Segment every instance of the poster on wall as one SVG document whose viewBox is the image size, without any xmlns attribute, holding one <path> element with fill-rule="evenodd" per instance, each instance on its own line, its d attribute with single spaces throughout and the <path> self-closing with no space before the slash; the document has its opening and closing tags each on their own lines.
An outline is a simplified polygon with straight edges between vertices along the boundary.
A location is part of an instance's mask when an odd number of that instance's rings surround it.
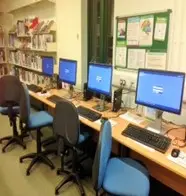
<svg viewBox="0 0 186 196">
<path fill-rule="evenodd" d="M 139 33 L 140 17 L 130 17 L 132 18 L 128 18 L 127 23 L 127 45 L 131 45 L 129 46 L 135 45 L 139 45 Z"/>
<path fill-rule="evenodd" d="M 167 18 L 165 17 L 157 17 L 155 27 L 154 40 L 163 41 L 165 41 L 166 32 L 167 28 Z"/>
<path fill-rule="evenodd" d="M 126 67 L 126 63 L 127 49 L 126 47 L 116 47 L 116 65 L 119 66 L 123 67 L 124 69 Z"/>
<path fill-rule="evenodd" d="M 128 49 L 128 59 L 127 68 L 131 69 L 135 69 L 144 68 L 145 66 L 146 54 L 146 50 L 144 49 Z"/>
<path fill-rule="evenodd" d="M 122 20 L 118 20 L 117 29 L 117 46 L 124 46 L 126 42 L 126 20 L 124 19 L 120 19 Z"/>
<path fill-rule="evenodd" d="M 139 45 L 142 46 L 152 46 L 153 40 L 154 23 L 154 16 L 152 15 L 147 15 L 145 16 L 141 16 L 140 21 L 140 28 Z"/>
<path fill-rule="evenodd" d="M 163 52 L 147 52 L 146 57 L 146 65 L 145 67 L 149 69 L 157 69 L 164 70 L 166 69 L 167 53 Z"/>
</svg>

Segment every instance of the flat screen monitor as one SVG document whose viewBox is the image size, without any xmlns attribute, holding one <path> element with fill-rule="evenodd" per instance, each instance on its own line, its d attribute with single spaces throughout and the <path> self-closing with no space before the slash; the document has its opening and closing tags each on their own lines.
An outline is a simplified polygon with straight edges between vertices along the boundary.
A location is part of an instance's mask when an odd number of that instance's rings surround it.
<svg viewBox="0 0 186 196">
<path fill-rule="evenodd" d="M 64 59 L 60 59 L 59 62 L 59 79 L 63 82 L 67 83 L 71 85 L 75 85 L 76 84 L 76 80 L 77 66 L 77 61 L 73 60 Z"/>
<path fill-rule="evenodd" d="M 53 57 L 42 57 L 42 70 L 43 74 L 44 74 L 48 76 L 53 76 L 54 68 L 54 61 Z"/>
<path fill-rule="evenodd" d="M 184 85 L 185 77 L 185 73 L 156 70 L 140 69 L 139 69 L 137 82 L 136 97 L 135 102 L 138 104 L 157 109 L 161 111 L 164 111 L 177 114 L 180 114 L 181 112 L 183 97 Z"/>
<path fill-rule="evenodd" d="M 99 93 L 106 96 L 111 95 L 112 83 L 112 65 L 100 64 L 90 63 L 89 65 L 88 82 L 88 89 L 94 92 Z"/>
</svg>

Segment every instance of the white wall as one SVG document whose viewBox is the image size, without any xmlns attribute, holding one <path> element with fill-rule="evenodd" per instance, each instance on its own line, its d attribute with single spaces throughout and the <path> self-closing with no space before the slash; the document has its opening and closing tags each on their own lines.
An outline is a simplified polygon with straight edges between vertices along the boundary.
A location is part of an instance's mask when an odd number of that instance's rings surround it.
<svg viewBox="0 0 186 196">
<path fill-rule="evenodd" d="M 58 59 L 61 58 L 65 58 L 70 59 L 77 60 L 78 64 L 77 75 L 77 88 L 81 89 L 83 83 L 86 79 L 87 71 L 87 0 L 57 0 L 56 3 L 56 8 L 57 30 L 57 51 Z"/>
<path fill-rule="evenodd" d="M 169 41 L 168 58 L 168 69 L 170 70 L 174 70 L 186 72 L 186 68 L 185 64 L 186 60 L 186 25 L 186 1 L 184 0 L 155 0 L 157 1 L 151 0 L 115 0 L 114 11 L 114 16 L 123 16 L 139 14 L 151 12 L 152 13 L 157 11 L 161 11 L 169 9 L 172 9 L 170 29 Z M 115 71 L 115 75 L 122 75 L 132 79 L 132 80 L 136 80 L 135 79 L 136 74 L 130 72 L 125 71 L 124 73 L 120 71 Z M 114 45 L 115 47 L 115 42 L 116 32 L 115 30 L 114 39 Z M 116 19 L 115 22 L 114 26 L 116 29 Z M 115 59 L 113 59 L 113 64 L 115 63 Z M 115 54 L 115 51 L 113 51 L 113 54 Z M 114 81 L 115 84 L 118 81 Z"/>
</svg>

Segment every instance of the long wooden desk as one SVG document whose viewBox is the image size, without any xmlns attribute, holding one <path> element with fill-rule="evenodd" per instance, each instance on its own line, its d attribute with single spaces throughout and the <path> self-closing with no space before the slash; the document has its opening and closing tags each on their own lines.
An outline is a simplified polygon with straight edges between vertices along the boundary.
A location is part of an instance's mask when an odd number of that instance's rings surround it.
<svg viewBox="0 0 186 196">
<path fill-rule="evenodd" d="M 176 146 L 171 146 L 167 152 L 163 154 L 157 151 L 146 148 L 133 140 L 123 136 L 121 133 L 127 126 L 130 123 L 118 117 L 117 118 L 112 119 L 118 123 L 112 128 L 112 136 L 114 140 L 127 147 L 132 150 L 130 154 L 132 157 L 143 161 L 149 170 L 150 174 L 155 178 L 164 184 L 170 187 L 178 192 L 183 195 L 186 195 L 186 169 L 176 164 L 169 160 L 168 161 L 167 155 L 171 153 L 171 150 Z M 36 93 L 30 92 L 31 96 L 47 105 L 52 108 L 54 108 L 55 104 L 49 101 L 43 96 L 39 96 Z M 100 131 L 100 125 L 96 123 L 80 117 L 80 121 L 85 124 L 97 131 Z M 92 108 L 96 103 L 92 101 L 84 102 L 85 101 L 72 100 L 75 105 L 82 105 L 86 107 Z M 55 90 L 51 90 L 49 95 L 62 95 L 62 91 Z M 103 115 L 108 117 L 108 118 L 116 116 L 116 114 L 109 112 L 104 112 Z M 186 148 L 182 148 L 181 150 L 186 152 Z M 146 125 L 140 125 L 143 127 Z"/>
</svg>

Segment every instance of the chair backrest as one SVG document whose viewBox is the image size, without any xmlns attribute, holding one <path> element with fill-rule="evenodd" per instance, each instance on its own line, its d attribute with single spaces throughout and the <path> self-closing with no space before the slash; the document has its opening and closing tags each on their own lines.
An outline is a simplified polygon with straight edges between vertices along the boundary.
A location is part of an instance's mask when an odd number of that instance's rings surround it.
<svg viewBox="0 0 186 196">
<path fill-rule="evenodd" d="M 12 106 L 17 105 L 19 105 L 20 101 L 21 93 L 21 88 L 22 84 L 21 83 L 17 77 L 11 75 L 7 75 L 0 78 L 0 106 L 5 107 L 9 106 L 11 104 Z"/>
<path fill-rule="evenodd" d="M 95 190 L 99 190 L 102 186 L 103 181 L 104 179 L 105 173 L 109 159 L 111 154 L 112 142 L 112 130 L 111 125 L 109 121 L 107 121 L 102 125 L 98 143 L 95 157 L 93 165 L 92 175 L 93 179 L 93 183 Z"/>
<path fill-rule="evenodd" d="M 30 98 L 28 89 L 26 85 L 24 84 L 22 84 L 21 96 L 20 107 L 20 118 L 23 123 L 27 124 L 29 120 L 30 112 Z"/>
<path fill-rule="evenodd" d="M 76 107 L 70 102 L 64 99 L 64 100 L 57 103 L 55 109 L 53 126 L 55 134 L 59 137 L 62 137 L 68 144 L 72 146 L 76 146 L 78 144 L 80 127 L 79 117 L 77 111 Z"/>
</svg>

